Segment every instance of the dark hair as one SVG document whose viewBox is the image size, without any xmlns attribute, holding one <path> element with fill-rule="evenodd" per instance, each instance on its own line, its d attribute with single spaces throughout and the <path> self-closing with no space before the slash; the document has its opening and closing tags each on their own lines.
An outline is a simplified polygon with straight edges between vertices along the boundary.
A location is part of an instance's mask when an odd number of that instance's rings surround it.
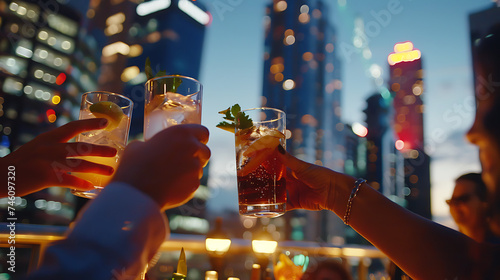
<svg viewBox="0 0 500 280">
<path fill-rule="evenodd" d="M 484 37 L 479 40 L 473 51 L 474 61 L 474 67 L 476 71 L 476 87 L 479 83 L 486 88 L 486 95 L 482 98 L 488 98 L 492 95 L 493 108 L 485 115 L 484 122 L 485 127 L 490 131 L 499 142 L 500 146 L 500 129 L 498 129 L 498 125 L 500 122 L 500 24 L 495 24 Z"/>
<path fill-rule="evenodd" d="M 342 280 L 351 280 L 353 279 L 349 272 L 344 266 L 341 262 L 333 259 L 328 259 L 320 262 L 315 266 L 309 268 L 305 273 L 301 279 L 306 280 L 313 280 L 317 279 L 317 275 L 319 271 L 325 270 L 329 270 L 338 273 Z"/>
<path fill-rule="evenodd" d="M 478 197 L 481 201 L 486 201 L 487 199 L 487 188 L 484 182 L 480 173 L 468 173 L 460 176 L 455 180 L 457 182 L 463 180 L 471 181 L 471 182 L 475 183 L 475 192 Z"/>
</svg>

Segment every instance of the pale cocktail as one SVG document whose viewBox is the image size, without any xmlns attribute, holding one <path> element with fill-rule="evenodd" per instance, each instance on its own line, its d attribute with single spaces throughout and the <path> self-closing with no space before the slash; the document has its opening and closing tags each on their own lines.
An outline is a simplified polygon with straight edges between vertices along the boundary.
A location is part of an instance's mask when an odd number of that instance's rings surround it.
<svg viewBox="0 0 500 280">
<path fill-rule="evenodd" d="M 148 140 L 160 131 L 173 125 L 194 123 L 195 124 L 201 124 L 201 111 L 202 85 L 196 80 L 192 78 L 177 75 L 171 76 L 163 76 L 150 79 L 146 83 L 144 122 L 144 139 Z"/>
<path fill-rule="evenodd" d="M 76 138 L 76 142 L 82 142 L 113 147 L 117 150 L 117 154 L 113 157 L 80 156 L 75 158 L 92 162 L 109 166 L 116 170 L 121 156 L 127 144 L 133 105 L 133 102 L 128 98 L 121 95 L 108 92 L 91 92 L 83 94 L 79 118 L 80 119 L 101 118 L 105 118 L 109 121 L 107 127 L 101 130 L 97 130 L 81 133 Z M 71 174 L 85 180 L 91 182 L 94 186 L 94 190 L 84 191 L 72 190 L 72 194 L 88 198 L 93 198 L 107 185 L 113 174 L 109 176 L 92 173 L 88 173 L 72 172 Z"/>
</svg>

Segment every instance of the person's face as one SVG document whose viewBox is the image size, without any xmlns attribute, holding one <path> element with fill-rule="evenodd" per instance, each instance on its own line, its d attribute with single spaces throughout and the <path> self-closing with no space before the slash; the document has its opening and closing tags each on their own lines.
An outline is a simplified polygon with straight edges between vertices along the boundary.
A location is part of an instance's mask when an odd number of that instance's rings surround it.
<svg viewBox="0 0 500 280">
<path fill-rule="evenodd" d="M 488 81 L 488 76 L 483 75 L 482 78 L 477 80 L 476 96 L 477 108 L 474 122 L 467 134 L 467 137 L 470 142 L 478 146 L 480 160 L 482 167 L 482 174 L 483 180 L 488 188 L 488 192 L 496 197 L 500 197 L 497 194 L 497 188 L 500 184 L 500 146 L 498 141 L 484 125 L 485 115 L 493 109 L 494 102 L 494 98 L 496 98 L 496 93 L 492 92 L 492 88 L 483 81 Z M 478 77 L 481 77 L 482 73 L 478 70 Z"/>
<path fill-rule="evenodd" d="M 475 186 L 473 182 L 466 180 L 457 180 L 454 191 L 451 199 L 447 201 L 450 207 L 450 213 L 457 224 L 461 228 L 465 227 L 468 228 L 475 228 L 484 226 L 486 204 L 479 199 L 475 192 Z"/>
</svg>

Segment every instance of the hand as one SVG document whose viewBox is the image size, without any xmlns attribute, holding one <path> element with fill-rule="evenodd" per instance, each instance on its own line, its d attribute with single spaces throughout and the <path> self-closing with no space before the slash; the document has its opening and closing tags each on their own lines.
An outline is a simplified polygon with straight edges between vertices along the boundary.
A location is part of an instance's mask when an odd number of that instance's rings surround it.
<svg viewBox="0 0 500 280">
<path fill-rule="evenodd" d="M 81 190 L 88 190 L 93 189 L 93 185 L 87 181 L 71 175 L 67 172 L 85 172 L 110 175 L 114 172 L 113 168 L 108 166 L 77 159 L 71 159 L 68 157 L 85 156 L 93 156 L 112 157 L 116 155 L 116 149 L 111 147 L 96 145 L 81 142 L 65 143 L 80 133 L 105 128 L 108 120 L 100 118 L 74 121 L 38 136 L 18 149 L 1 159 L 2 173 L 2 177 L 7 175 L 7 166 L 15 166 L 15 178 L 16 196 L 23 196 L 52 186 L 69 187 Z M 1 188 L 0 195 L 2 197 L 7 196 L 7 188 Z"/>
<path fill-rule="evenodd" d="M 335 192 L 334 177 L 337 173 L 327 168 L 308 163 L 298 159 L 285 151 L 284 149 L 278 148 L 280 151 L 280 158 L 288 168 L 287 173 L 287 189 L 288 193 L 287 202 L 287 210 L 299 209 L 312 210 L 324 210 L 322 209 L 332 210 L 333 203 L 335 198 Z"/>
<path fill-rule="evenodd" d="M 209 133 L 205 127 L 195 124 L 184 124 L 170 127 L 160 132 L 146 142 L 133 142 L 128 145 L 123 154 L 120 165 L 111 181 L 128 183 L 151 197 L 164 210 L 180 206 L 192 198 L 199 185 L 199 181 L 203 174 L 203 167 L 207 164 L 210 157 L 210 149 L 205 145 L 208 141 Z"/>
</svg>

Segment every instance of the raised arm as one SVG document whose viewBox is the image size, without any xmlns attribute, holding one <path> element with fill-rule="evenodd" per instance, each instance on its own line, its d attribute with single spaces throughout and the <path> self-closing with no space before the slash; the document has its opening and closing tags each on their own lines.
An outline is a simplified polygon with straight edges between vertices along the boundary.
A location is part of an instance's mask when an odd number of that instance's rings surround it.
<svg viewBox="0 0 500 280">
<path fill-rule="evenodd" d="M 458 232 L 440 225 L 413 213 L 393 202 L 364 182 L 352 202 L 349 220 L 349 225 L 384 253 L 411 277 L 415 279 L 497 279 L 500 268 L 498 264 L 499 248 L 492 245 L 482 245 Z M 340 218 L 344 219 L 349 197 L 356 181 L 353 177 L 302 161 L 281 150 L 284 154 L 282 159 L 291 171 L 288 176 L 287 187 L 289 194 L 287 205 L 287 209 L 301 209 L 316 210 L 327 209 L 336 213 Z"/>
</svg>

